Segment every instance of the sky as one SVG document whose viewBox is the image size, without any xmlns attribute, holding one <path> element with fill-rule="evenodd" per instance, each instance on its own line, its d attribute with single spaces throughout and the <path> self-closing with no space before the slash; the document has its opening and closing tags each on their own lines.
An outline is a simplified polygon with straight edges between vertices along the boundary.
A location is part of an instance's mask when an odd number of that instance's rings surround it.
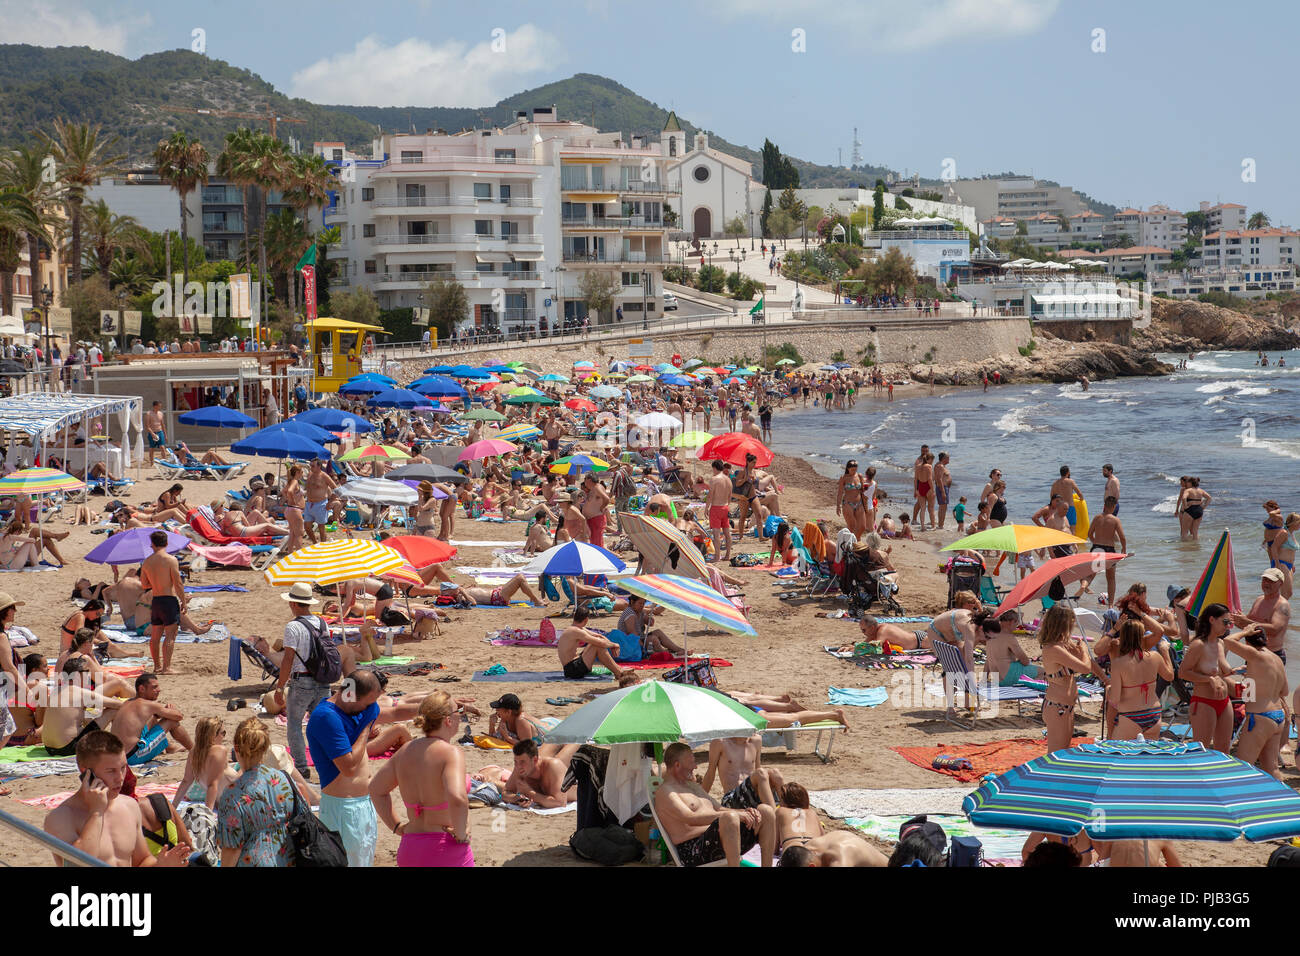
<svg viewBox="0 0 1300 956">
<path fill-rule="evenodd" d="M 1300 192 L 1291 187 L 1300 153 L 1300 128 L 1294 123 L 1293 38 L 1300 27 L 1300 5 L 1266 2 L 1249 7 L 1198 0 L 977 0 L 707 0 L 559 0 L 548 2 L 414 0 L 316 1 L 307 7 L 256 0 L 192 3 L 181 0 L 0 0 L 0 40 L 45 45 L 87 45 L 133 58 L 160 50 L 204 46 L 203 53 L 257 73 L 283 92 L 318 102 L 366 105 L 485 106 L 520 91 L 586 71 L 606 76 L 730 141 L 757 148 L 769 137 L 791 156 L 826 164 L 849 161 L 856 125 L 864 161 L 939 179 L 946 168 L 959 177 L 1014 171 L 1051 179 L 1113 204 L 1194 209 L 1200 200 L 1236 202 L 1267 212 L 1275 225 L 1300 223 Z"/>
</svg>

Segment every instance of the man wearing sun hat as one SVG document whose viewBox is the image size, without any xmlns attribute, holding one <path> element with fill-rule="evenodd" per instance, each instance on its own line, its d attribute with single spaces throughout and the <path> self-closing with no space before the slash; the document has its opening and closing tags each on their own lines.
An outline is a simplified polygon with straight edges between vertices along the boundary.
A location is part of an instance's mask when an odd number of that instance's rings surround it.
<svg viewBox="0 0 1300 956">
<path fill-rule="evenodd" d="M 1237 614 L 1232 615 L 1234 624 L 1239 627 L 1246 627 L 1256 623 L 1261 624 L 1266 636 L 1268 649 L 1277 654 L 1286 663 L 1285 637 L 1291 616 L 1291 607 L 1288 599 L 1281 594 L 1281 587 L 1285 577 L 1279 568 L 1267 568 L 1261 575 L 1261 596 L 1256 599 L 1249 612 L 1245 615 Z"/>
<path fill-rule="evenodd" d="M 312 653 L 313 633 L 327 643 L 331 640 L 326 625 L 313 611 L 319 604 L 308 582 L 298 582 L 280 596 L 289 604 L 293 617 L 285 626 L 283 637 L 284 656 L 281 661 L 277 689 L 288 687 L 286 698 L 289 748 L 296 768 L 304 778 L 311 779 L 303 727 L 303 722 L 321 702 L 330 696 L 331 684 L 317 680 L 307 669 L 306 662 Z"/>
</svg>

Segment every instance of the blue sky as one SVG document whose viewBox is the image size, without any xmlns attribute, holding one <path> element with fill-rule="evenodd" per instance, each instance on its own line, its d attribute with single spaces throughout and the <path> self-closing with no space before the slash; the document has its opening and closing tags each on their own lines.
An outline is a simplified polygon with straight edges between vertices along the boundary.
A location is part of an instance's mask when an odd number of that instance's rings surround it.
<svg viewBox="0 0 1300 956">
<path fill-rule="evenodd" d="M 758 147 L 766 135 L 792 155 L 823 163 L 849 158 L 855 124 L 866 161 L 938 178 L 945 159 L 955 159 L 958 177 L 1016 170 L 1063 182 L 1109 203 L 1147 206 L 1158 201 L 1189 210 L 1200 200 L 1241 202 L 1269 213 L 1275 224 L 1300 223 L 1300 192 L 1286 188 L 1300 153 L 1294 115 L 1293 39 L 1300 24 L 1300 7 L 1282 3 L 1250 6 L 1186 0 L 916 0 L 882 3 L 865 0 L 775 0 L 510 2 L 423 0 L 318 1 L 307 6 L 236 0 L 217 5 L 149 0 L 0 0 L 6 42 L 85 44 L 132 57 L 163 49 L 190 48 L 194 29 L 204 29 L 207 54 L 258 73 L 282 91 L 326 103 L 487 106 L 504 96 L 579 72 L 603 74 L 734 142 Z M 1244 161 L 1254 160 L 1255 182 L 1242 182 Z"/>
</svg>

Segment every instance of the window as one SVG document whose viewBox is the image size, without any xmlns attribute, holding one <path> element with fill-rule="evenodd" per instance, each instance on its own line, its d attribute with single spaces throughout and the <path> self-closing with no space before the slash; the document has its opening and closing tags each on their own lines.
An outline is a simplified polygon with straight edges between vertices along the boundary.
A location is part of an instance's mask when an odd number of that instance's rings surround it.
<svg viewBox="0 0 1300 956">
<path fill-rule="evenodd" d="M 621 272 L 623 287 L 640 287 L 640 281 L 641 273 L 637 272 Z"/>
<path fill-rule="evenodd" d="M 490 220 L 483 219 L 475 220 L 475 235 L 490 237 L 492 236 L 492 230 Z"/>
<path fill-rule="evenodd" d="M 491 183 L 479 183 L 477 182 L 473 184 L 473 192 L 476 199 L 490 200 L 492 198 Z"/>
<path fill-rule="evenodd" d="M 373 201 L 374 197 L 374 189 L 370 187 L 362 187 L 362 201 Z"/>
<path fill-rule="evenodd" d="M 519 236 L 518 223 L 502 221 L 500 225 L 501 233 L 500 231 L 501 238 L 506 239 Z"/>
<path fill-rule="evenodd" d="M 332 149 L 332 157 L 333 161 L 339 162 L 343 162 L 343 149 L 339 148 Z"/>
<path fill-rule="evenodd" d="M 516 150 L 512 149 L 497 149 L 493 152 L 497 163 L 512 163 L 516 162 Z"/>
<path fill-rule="evenodd" d="M 369 259 L 364 261 L 364 272 L 367 274 L 375 274 L 377 271 L 376 264 L 376 260 Z"/>
<path fill-rule="evenodd" d="M 350 226 L 350 238 L 355 240 L 355 225 Z"/>
<path fill-rule="evenodd" d="M 363 237 L 368 238 L 373 238 L 375 235 L 375 224 L 363 224 Z"/>
<path fill-rule="evenodd" d="M 603 188 L 605 183 L 604 176 L 604 171 L 603 167 L 597 166 L 591 167 L 591 183 L 593 188 Z"/>
<path fill-rule="evenodd" d="M 400 155 L 400 160 L 402 164 L 413 163 L 423 163 L 423 155 L 422 151 L 413 151 L 403 150 Z"/>
<path fill-rule="evenodd" d="M 493 263 L 478 262 L 476 265 L 476 272 L 481 273 L 492 273 L 496 271 Z"/>
<path fill-rule="evenodd" d="M 507 184 L 503 184 L 498 187 L 499 200 L 503 202 L 509 201 L 512 197 L 511 186 Z"/>
<path fill-rule="evenodd" d="M 710 172 L 707 166 L 703 165 L 699 165 L 694 168 L 693 172 L 693 176 L 696 181 L 702 183 L 707 181 L 710 176 Z"/>
<path fill-rule="evenodd" d="M 673 157 L 677 156 L 677 137 L 669 137 L 669 156 Z"/>
</svg>

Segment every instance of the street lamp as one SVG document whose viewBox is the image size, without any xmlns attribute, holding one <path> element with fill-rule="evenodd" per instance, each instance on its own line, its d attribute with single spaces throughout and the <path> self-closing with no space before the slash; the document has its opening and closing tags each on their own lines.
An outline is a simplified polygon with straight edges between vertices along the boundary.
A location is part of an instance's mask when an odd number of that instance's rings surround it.
<svg viewBox="0 0 1300 956">
<path fill-rule="evenodd" d="M 555 276 L 556 305 L 557 313 L 553 331 L 559 333 L 563 333 L 564 329 L 564 317 L 562 291 L 562 273 L 568 270 L 562 265 L 556 265 L 553 269 Z"/>
<path fill-rule="evenodd" d="M 124 329 L 125 319 L 124 314 L 128 296 L 125 288 L 120 288 L 118 294 L 120 304 L 119 317 L 124 334 Z M 117 337 L 110 337 L 114 339 Z"/>
<path fill-rule="evenodd" d="M 641 275 L 642 299 L 643 331 L 648 330 L 647 297 L 647 292 L 649 276 L 649 271 L 642 271 Z"/>
<path fill-rule="evenodd" d="M 45 330 L 45 339 L 43 357 L 48 361 L 49 354 L 51 346 L 50 337 L 49 310 L 51 307 L 53 299 L 53 291 L 47 282 L 40 288 L 41 302 L 43 310 Z"/>
</svg>

